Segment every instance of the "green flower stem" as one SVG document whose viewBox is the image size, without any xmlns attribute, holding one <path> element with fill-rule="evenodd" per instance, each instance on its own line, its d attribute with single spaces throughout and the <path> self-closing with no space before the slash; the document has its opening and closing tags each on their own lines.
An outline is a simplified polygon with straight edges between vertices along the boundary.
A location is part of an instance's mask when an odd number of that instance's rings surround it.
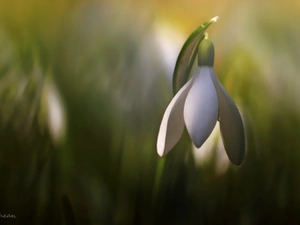
<svg viewBox="0 0 300 225">
<path fill-rule="evenodd" d="M 158 159 L 156 170 L 154 186 L 153 196 L 153 200 L 154 202 L 157 198 L 161 184 L 162 176 L 164 171 L 165 165 L 165 157 L 162 157 Z"/>
</svg>

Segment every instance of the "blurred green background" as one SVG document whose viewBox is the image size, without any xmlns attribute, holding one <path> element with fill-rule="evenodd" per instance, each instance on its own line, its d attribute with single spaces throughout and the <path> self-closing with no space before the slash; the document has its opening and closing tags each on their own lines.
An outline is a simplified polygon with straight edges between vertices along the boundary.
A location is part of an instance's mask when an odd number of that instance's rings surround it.
<svg viewBox="0 0 300 225">
<path fill-rule="evenodd" d="M 300 2 L 296 0 L 234 1 L 198 1 L 194 0 L 180 1 L 87 1 L 77 0 L 51 1 L 29 0 L 0 0 L 0 214 L 14 214 L 16 219 L 0 218 L 0 224 L 111 224 L 115 225 L 188 224 L 300 224 L 300 100 L 300 62 Z M 171 78 L 176 58 L 183 43 L 190 33 L 203 22 L 218 15 L 221 19 L 209 28 L 209 37 L 214 43 L 216 51 L 215 69 L 220 80 L 235 101 L 243 115 L 247 137 L 246 157 L 243 164 L 237 167 L 230 164 L 224 152 L 218 129 L 201 149 L 194 150 L 186 131 L 177 146 L 166 157 L 160 158 L 156 152 L 156 140 L 163 113 L 172 97 Z"/>
</svg>

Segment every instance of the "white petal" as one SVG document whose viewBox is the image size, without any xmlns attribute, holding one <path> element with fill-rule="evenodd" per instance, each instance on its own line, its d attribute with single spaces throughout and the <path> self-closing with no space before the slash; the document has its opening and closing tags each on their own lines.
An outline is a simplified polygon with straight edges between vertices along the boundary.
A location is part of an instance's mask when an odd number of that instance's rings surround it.
<svg viewBox="0 0 300 225">
<path fill-rule="evenodd" d="M 201 146 L 210 135 L 216 123 L 218 115 L 218 103 L 217 94 L 213 83 L 210 76 L 209 67 L 198 67 L 197 70 L 198 75 L 196 75 L 194 79 L 193 85 L 186 99 L 184 110 L 184 117 L 185 123 L 187 127 L 188 132 L 193 142 L 196 147 L 200 148 Z"/>
<path fill-rule="evenodd" d="M 176 144 L 179 140 L 181 136 L 184 129 L 183 109 L 187 94 L 192 86 L 192 83 L 194 78 L 192 77 L 177 93 L 173 98 L 167 108 L 165 112 L 161 123 L 157 141 L 157 151 L 160 156 L 167 154 Z"/>
<path fill-rule="evenodd" d="M 210 73 L 215 86 L 217 91 L 219 103 L 219 114 L 220 128 L 224 146 L 228 156 L 230 160 L 233 164 L 240 165 L 243 161 L 245 149 L 245 138 L 243 125 L 241 117 L 239 112 L 235 104 L 229 95 L 219 81 L 216 76 L 213 68 L 210 68 Z"/>
</svg>

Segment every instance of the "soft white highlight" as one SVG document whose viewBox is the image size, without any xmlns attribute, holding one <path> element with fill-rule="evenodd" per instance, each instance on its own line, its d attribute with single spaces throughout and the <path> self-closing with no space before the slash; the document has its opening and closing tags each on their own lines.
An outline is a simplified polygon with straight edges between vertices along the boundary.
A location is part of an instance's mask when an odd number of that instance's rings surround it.
<svg viewBox="0 0 300 225">
<path fill-rule="evenodd" d="M 54 142 L 55 143 L 59 143 L 64 137 L 65 133 L 66 123 L 65 112 L 63 104 L 58 91 L 54 85 L 53 83 L 50 83 L 48 87 L 47 99 L 48 119 L 48 124 L 51 136 Z"/>
<path fill-rule="evenodd" d="M 214 22 L 217 22 L 219 20 L 219 16 L 215 16 L 217 17 L 213 17 L 211 20 Z"/>
</svg>

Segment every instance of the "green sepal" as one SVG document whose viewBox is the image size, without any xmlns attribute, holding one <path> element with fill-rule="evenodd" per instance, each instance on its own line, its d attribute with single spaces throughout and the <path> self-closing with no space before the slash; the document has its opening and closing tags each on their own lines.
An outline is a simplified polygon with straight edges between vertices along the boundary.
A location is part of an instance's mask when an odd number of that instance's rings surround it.
<svg viewBox="0 0 300 225">
<path fill-rule="evenodd" d="M 213 67 L 214 61 L 214 48 L 213 44 L 209 40 L 205 39 L 199 44 L 198 49 L 198 66 L 208 66 Z"/>
<path fill-rule="evenodd" d="M 173 94 L 175 95 L 180 89 L 187 81 L 197 54 L 197 48 L 199 44 L 204 38 L 205 37 L 204 33 L 205 31 L 212 23 L 217 21 L 218 17 L 215 17 L 201 24 L 188 38 L 184 44 L 181 50 L 177 59 L 173 75 Z"/>
</svg>

